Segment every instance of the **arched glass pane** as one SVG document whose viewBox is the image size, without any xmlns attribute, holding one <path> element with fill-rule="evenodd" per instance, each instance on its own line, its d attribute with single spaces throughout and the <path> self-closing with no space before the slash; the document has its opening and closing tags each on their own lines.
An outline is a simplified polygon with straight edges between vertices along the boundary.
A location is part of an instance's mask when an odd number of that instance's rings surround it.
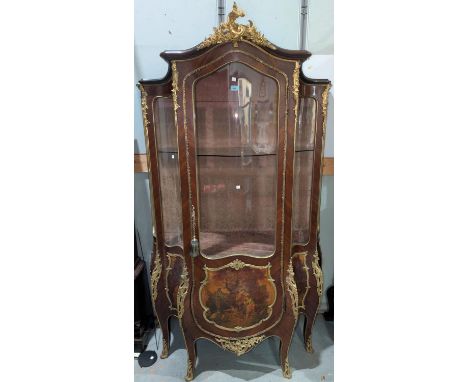
<svg viewBox="0 0 468 382">
<path fill-rule="evenodd" d="M 313 163 L 314 154 L 317 104 L 316 100 L 312 98 L 300 98 L 299 109 L 299 118 L 296 130 L 294 173 L 293 196 L 293 214 L 292 218 L 293 230 L 293 243 L 305 245 L 310 241 L 310 207 L 312 187 Z"/>
<path fill-rule="evenodd" d="M 200 238 L 200 250 L 205 256 L 218 258 L 238 254 L 262 257 L 271 255 L 275 249 L 277 170 L 278 112 L 278 84 L 275 80 L 241 63 L 230 63 L 211 74 L 197 81 L 195 85 L 195 104 L 197 152 Z"/>
<path fill-rule="evenodd" d="M 156 98 L 154 102 L 154 112 L 156 136 L 156 145 L 158 153 L 160 187 L 162 198 L 162 205 L 164 236 L 165 244 L 168 246 L 182 245 L 182 220 L 181 201 L 180 178 L 178 163 L 177 134 L 174 122 L 174 113 L 172 99 L 166 97 L 162 98 Z"/>
</svg>

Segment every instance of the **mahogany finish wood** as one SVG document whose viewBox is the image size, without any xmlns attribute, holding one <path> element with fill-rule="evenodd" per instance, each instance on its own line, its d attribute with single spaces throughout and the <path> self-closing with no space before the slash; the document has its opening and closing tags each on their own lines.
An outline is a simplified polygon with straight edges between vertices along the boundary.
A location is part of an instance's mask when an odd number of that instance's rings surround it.
<svg viewBox="0 0 468 382">
<path fill-rule="evenodd" d="M 164 52 L 160 55 L 170 64 L 167 75 L 162 80 L 143 80 L 138 84 L 141 90 L 153 218 L 152 290 L 154 307 L 163 333 L 162 359 L 169 355 L 169 316 L 178 316 L 188 353 L 187 381 L 193 378 L 196 361 L 195 341 L 205 338 L 238 355 L 244 354 L 269 336 L 280 337 L 280 363 L 285 377 L 291 377 L 288 353 L 298 314 L 305 314 L 304 339 L 307 351 L 312 351 L 311 332 L 319 304 L 323 285 L 319 257 L 319 200 L 323 161 L 324 122 L 329 81 L 308 79 L 297 69 L 310 56 L 309 52 L 261 46 L 249 41 L 248 34 L 245 39 L 218 43 L 206 48 Z M 200 102 L 230 103 L 222 75 L 215 75 L 223 68 L 236 68 L 252 75 L 249 80 L 253 89 L 262 88 L 255 76 L 273 79 L 279 96 L 272 114 L 277 124 L 277 134 L 274 153 L 254 155 L 274 155 L 276 159 L 276 173 L 263 170 L 265 179 L 275 175 L 275 230 L 270 237 L 258 231 L 246 233 L 215 225 L 220 211 L 210 211 L 202 206 L 200 200 L 214 194 L 237 200 L 235 205 L 243 206 L 244 195 L 226 191 L 227 183 L 218 181 L 201 188 L 200 173 L 219 179 L 219 169 L 201 161 L 201 141 L 197 140 L 197 125 L 202 123 L 196 109 Z M 297 126 L 303 112 L 298 109 L 300 98 L 311 98 L 317 105 L 311 126 L 302 127 L 312 129 L 313 145 L 307 150 L 310 185 L 304 185 L 310 194 L 300 196 L 309 204 L 308 242 L 300 243 L 293 242 L 293 208 L 294 164 L 299 154 L 295 147 Z M 199 246 L 201 233 L 213 243 L 217 240 L 229 240 L 217 247 L 227 249 L 234 244 L 240 253 L 220 256 L 209 255 Z M 159 122 L 163 113 L 160 97 L 172 100 L 174 131 L 167 131 L 168 126 Z M 272 240 L 274 232 L 274 251 L 257 256 L 247 252 L 256 239 L 258 248 L 262 248 L 261 240 Z M 170 212 L 167 208 L 169 195 L 168 176 L 179 178 L 180 192 L 173 190 L 173 197 L 180 201 Z M 223 28 L 246 31 L 232 20 L 242 15 L 235 6 Z M 174 239 L 164 230 L 177 224 L 177 219 L 170 215 L 181 209 L 180 238 L 175 230 Z M 166 146 L 158 137 L 171 136 L 176 132 L 177 147 Z M 265 190 L 250 195 L 254 204 L 265 202 Z M 203 121 L 213 133 L 222 128 L 209 118 Z M 259 175 L 251 181 L 262 190 L 268 182 Z M 247 166 L 238 170 L 227 168 L 227 177 L 240 176 Z M 260 207 L 255 224 L 264 227 L 264 213 Z M 204 78 L 219 82 L 219 86 L 200 86 Z M 240 213 L 237 209 L 221 212 L 237 220 Z M 165 157 L 177 161 L 178 173 L 165 162 Z M 232 158 L 231 151 L 221 146 L 221 154 Z M 261 101 L 249 93 L 252 104 L 260 105 Z M 135 172 L 144 170 L 135 157 Z M 205 230 L 212 230 L 208 236 Z"/>
</svg>

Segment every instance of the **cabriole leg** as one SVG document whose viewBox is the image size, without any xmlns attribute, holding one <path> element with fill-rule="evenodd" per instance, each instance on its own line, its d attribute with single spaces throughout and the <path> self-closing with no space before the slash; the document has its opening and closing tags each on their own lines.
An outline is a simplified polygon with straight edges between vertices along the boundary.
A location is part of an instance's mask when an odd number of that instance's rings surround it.
<svg viewBox="0 0 468 382">
<path fill-rule="evenodd" d="M 320 266 L 320 258 L 317 250 L 313 256 L 310 270 L 309 271 L 309 276 L 310 280 L 315 280 L 312 284 L 312 288 L 309 292 L 305 304 L 304 341 L 307 352 L 313 352 L 312 339 L 311 340 L 313 326 L 317 315 L 322 293 L 323 293 L 323 275 Z"/>
<path fill-rule="evenodd" d="M 280 349 L 280 359 L 283 375 L 283 377 L 290 379 L 292 375 L 290 368 L 288 358 L 289 346 L 291 339 L 292 338 L 283 338 L 285 337 L 281 338 Z"/>
<path fill-rule="evenodd" d="M 169 354 L 170 340 L 169 318 L 170 317 L 163 317 L 163 318 L 160 323 L 163 338 L 162 341 L 162 351 L 160 356 L 161 360 L 167 358 Z"/>
<path fill-rule="evenodd" d="M 194 341 L 190 338 L 185 338 L 188 356 L 187 361 L 187 369 L 185 379 L 187 381 L 192 381 L 194 376 L 194 369 L 196 361 L 196 352 L 195 345 Z"/>
<path fill-rule="evenodd" d="M 308 314 L 304 315 L 304 332 L 303 330 L 304 336 L 304 341 L 305 347 L 307 352 L 312 353 L 313 351 L 311 335 L 312 334 L 313 318 L 306 315 Z"/>
</svg>

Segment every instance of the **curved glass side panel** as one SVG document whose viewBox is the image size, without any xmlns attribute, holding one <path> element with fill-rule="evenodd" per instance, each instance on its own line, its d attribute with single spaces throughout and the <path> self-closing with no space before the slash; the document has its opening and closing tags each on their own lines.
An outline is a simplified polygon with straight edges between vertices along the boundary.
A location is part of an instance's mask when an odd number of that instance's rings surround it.
<svg viewBox="0 0 468 382">
<path fill-rule="evenodd" d="M 317 103 L 315 99 L 311 98 L 300 98 L 299 109 L 299 118 L 296 130 L 293 195 L 293 213 L 292 217 L 293 231 L 293 244 L 299 244 L 304 245 L 308 243 L 310 239 L 310 214 L 312 185 L 313 165 L 316 123 Z"/>
<path fill-rule="evenodd" d="M 238 254 L 262 257 L 271 255 L 275 249 L 277 168 L 278 114 L 278 84 L 275 80 L 241 63 L 230 63 L 207 76 L 198 80 L 195 84 L 195 121 L 197 148 L 200 248 L 203 255 L 213 258 L 219 258 Z"/>
<path fill-rule="evenodd" d="M 154 113 L 156 137 L 156 144 L 158 155 L 161 196 L 161 206 L 163 217 L 164 238 L 166 246 L 182 246 L 182 218 L 181 201 L 180 176 L 178 162 L 177 134 L 174 122 L 174 115 L 172 99 L 166 97 L 155 99 L 153 107 Z"/>
</svg>

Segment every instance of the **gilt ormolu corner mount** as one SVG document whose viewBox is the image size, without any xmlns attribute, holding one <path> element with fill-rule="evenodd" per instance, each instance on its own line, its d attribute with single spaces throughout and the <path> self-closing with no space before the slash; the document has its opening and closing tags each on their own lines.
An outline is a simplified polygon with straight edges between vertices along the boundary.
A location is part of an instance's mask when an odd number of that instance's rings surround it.
<svg viewBox="0 0 468 382">
<path fill-rule="evenodd" d="M 329 81 L 308 79 L 301 71 L 301 65 L 311 54 L 306 51 L 282 49 L 269 42 L 250 21 L 247 25 L 236 23 L 244 14 L 235 3 L 227 21 L 219 25 L 210 36 L 194 48 L 183 51 L 166 51 L 160 54 L 169 64 L 169 72 L 162 80 L 140 80 L 153 221 L 153 245 L 151 286 L 154 308 L 163 332 L 162 359 L 169 355 L 169 317 L 174 316 L 179 319 L 188 355 L 186 380 L 192 380 L 196 361 L 195 341 L 206 339 L 238 355 L 244 354 L 268 337 L 275 336 L 280 339 L 280 362 L 284 377 L 291 377 L 288 355 L 293 333 L 299 314 L 305 314 L 304 341 L 307 350 L 312 351 L 311 332 L 323 290 L 323 281 L 319 252 L 319 201 Z"/>
</svg>

